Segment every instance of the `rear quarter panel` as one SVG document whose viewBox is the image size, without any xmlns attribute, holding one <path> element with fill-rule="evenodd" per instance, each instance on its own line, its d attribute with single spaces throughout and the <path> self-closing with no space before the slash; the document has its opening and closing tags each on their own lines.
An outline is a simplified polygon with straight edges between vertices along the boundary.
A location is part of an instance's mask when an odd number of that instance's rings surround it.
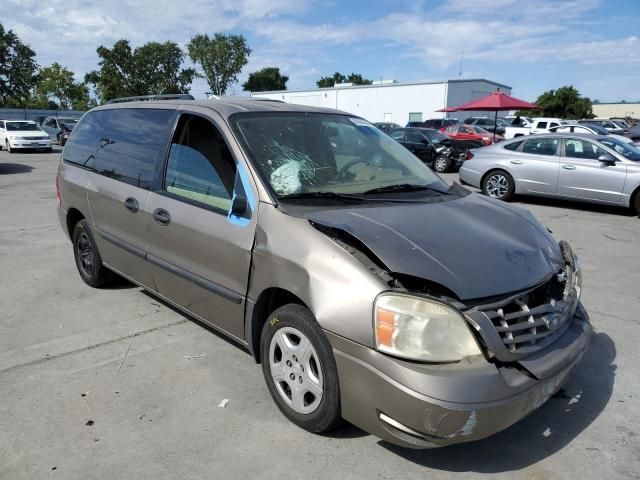
<svg viewBox="0 0 640 480">
<path fill-rule="evenodd" d="M 73 208 L 79 211 L 89 222 L 93 223 L 88 202 L 87 187 L 91 172 L 82 168 L 65 163 L 61 159 L 58 170 L 59 184 L 61 200 L 60 207 L 60 218 L 62 229 L 69 235 L 73 234 L 67 230 L 66 219 L 69 210 Z"/>
</svg>

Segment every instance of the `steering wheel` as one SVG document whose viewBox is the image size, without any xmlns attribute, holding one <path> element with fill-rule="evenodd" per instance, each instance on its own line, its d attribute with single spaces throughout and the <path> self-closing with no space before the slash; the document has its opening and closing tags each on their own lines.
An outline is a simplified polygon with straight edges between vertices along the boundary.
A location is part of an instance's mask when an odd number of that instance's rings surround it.
<svg viewBox="0 0 640 480">
<path fill-rule="evenodd" d="M 339 169 L 337 173 L 338 178 L 346 178 L 347 173 L 351 173 L 347 171 L 355 165 L 361 163 L 368 164 L 368 161 L 360 158 L 361 159 L 355 159 L 348 162 Z"/>
</svg>

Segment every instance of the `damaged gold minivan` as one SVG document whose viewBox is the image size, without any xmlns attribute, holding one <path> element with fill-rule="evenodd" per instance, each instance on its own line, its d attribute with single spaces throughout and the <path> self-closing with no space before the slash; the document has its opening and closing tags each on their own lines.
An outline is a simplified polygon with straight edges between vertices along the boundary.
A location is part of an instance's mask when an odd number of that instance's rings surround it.
<svg viewBox="0 0 640 480">
<path fill-rule="evenodd" d="M 582 271 L 568 243 L 555 241 L 529 212 L 446 183 L 398 143 L 362 119 L 333 110 L 238 98 L 198 101 L 182 96 L 125 99 L 87 112 L 73 131 L 65 148 L 56 181 L 61 225 L 71 239 L 79 274 L 88 285 L 102 288 L 118 274 L 242 344 L 260 362 L 272 398 L 286 417 L 309 432 L 326 432 L 344 419 L 391 443 L 414 448 L 428 448 L 480 439 L 504 429 L 541 405 L 561 386 L 588 346 L 592 328 L 580 300 Z"/>
</svg>

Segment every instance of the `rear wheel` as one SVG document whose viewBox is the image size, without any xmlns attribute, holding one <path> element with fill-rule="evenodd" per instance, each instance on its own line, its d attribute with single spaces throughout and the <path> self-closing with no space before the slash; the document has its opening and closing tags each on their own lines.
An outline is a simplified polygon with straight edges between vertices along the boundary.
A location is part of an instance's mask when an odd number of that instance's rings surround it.
<svg viewBox="0 0 640 480">
<path fill-rule="evenodd" d="M 73 232 L 72 239 L 74 255 L 78 271 L 83 281 L 90 286 L 96 288 L 103 287 L 109 284 L 116 278 L 116 274 L 106 268 L 103 263 L 88 222 L 84 218 L 76 223 Z"/>
<path fill-rule="evenodd" d="M 450 171 L 452 162 L 449 158 L 443 155 L 439 155 L 434 161 L 434 170 L 439 173 L 445 173 Z"/>
<path fill-rule="evenodd" d="M 261 357 L 263 374 L 271 395 L 281 412 L 291 421 L 305 430 L 315 433 L 325 432 L 337 426 L 341 420 L 340 396 L 337 369 L 331 346 L 318 323 L 306 307 L 295 304 L 288 304 L 273 312 L 265 324 L 261 337 Z"/>
<path fill-rule="evenodd" d="M 510 174 L 502 170 L 495 170 L 486 175 L 482 184 L 482 189 L 484 194 L 493 198 L 505 201 L 509 201 L 513 196 L 515 189 L 515 184 L 513 179 Z"/>
</svg>

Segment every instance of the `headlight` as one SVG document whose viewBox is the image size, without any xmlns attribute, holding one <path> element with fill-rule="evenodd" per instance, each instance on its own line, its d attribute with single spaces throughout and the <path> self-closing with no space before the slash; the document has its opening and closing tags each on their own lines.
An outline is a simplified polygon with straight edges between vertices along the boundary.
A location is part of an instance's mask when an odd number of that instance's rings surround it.
<svg viewBox="0 0 640 480">
<path fill-rule="evenodd" d="M 375 302 L 374 317 L 376 348 L 380 351 L 399 357 L 415 360 L 434 362 L 454 362 L 468 356 L 481 354 L 481 351 L 466 322 L 461 313 L 449 306 L 442 303 L 408 295 L 390 294 L 381 294 Z"/>
</svg>

